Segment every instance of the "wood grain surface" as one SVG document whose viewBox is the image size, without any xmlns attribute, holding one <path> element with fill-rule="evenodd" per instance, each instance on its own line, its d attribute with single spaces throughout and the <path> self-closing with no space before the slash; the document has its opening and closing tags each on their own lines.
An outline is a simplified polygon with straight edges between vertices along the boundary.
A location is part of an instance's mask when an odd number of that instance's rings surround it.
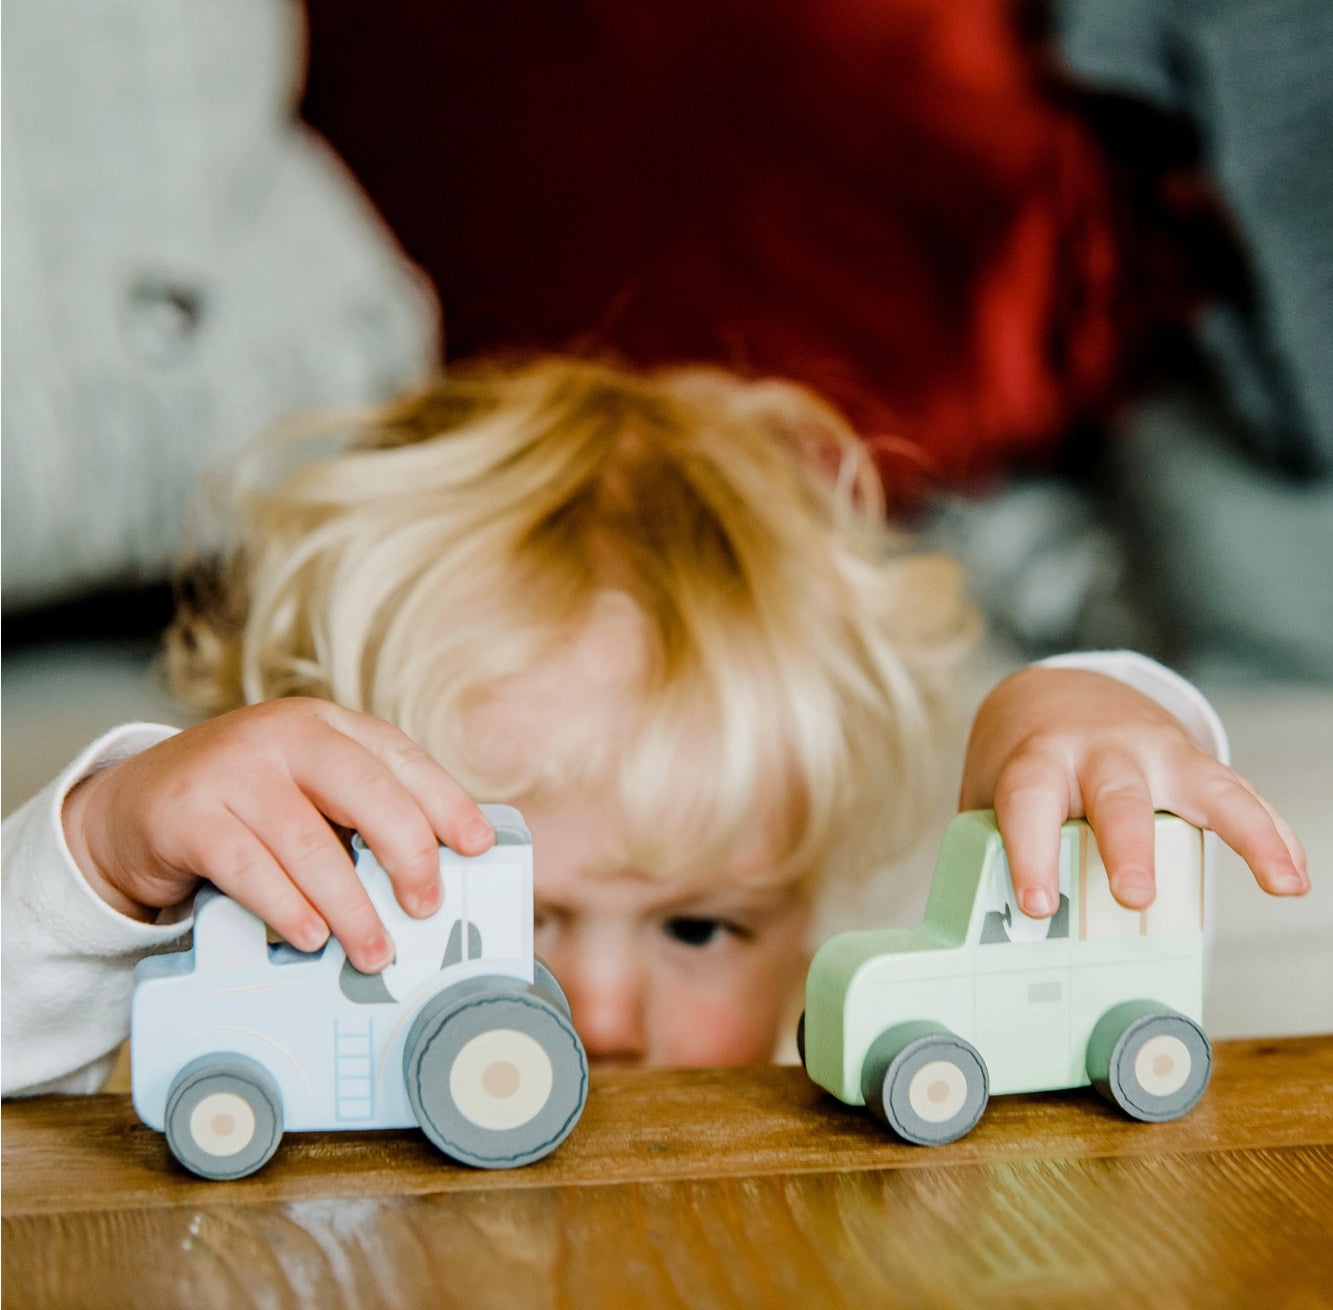
<svg viewBox="0 0 1333 1310">
<path fill-rule="evenodd" d="M 796 1069 L 595 1073 L 583 1122 L 553 1157 L 520 1171 L 478 1172 L 450 1165 L 413 1132 L 290 1135 L 258 1176 L 232 1183 L 204 1183 L 184 1173 L 122 1095 L 9 1102 L 3 1109 L 3 1293 L 5 1306 L 525 1307 L 938 1306 L 1333 1307 L 1333 1037 L 1218 1043 L 1211 1088 L 1186 1119 L 1148 1126 L 1123 1119 L 1089 1092 L 997 1098 L 966 1140 L 930 1150 L 894 1143 L 867 1117 L 823 1095 Z"/>
</svg>

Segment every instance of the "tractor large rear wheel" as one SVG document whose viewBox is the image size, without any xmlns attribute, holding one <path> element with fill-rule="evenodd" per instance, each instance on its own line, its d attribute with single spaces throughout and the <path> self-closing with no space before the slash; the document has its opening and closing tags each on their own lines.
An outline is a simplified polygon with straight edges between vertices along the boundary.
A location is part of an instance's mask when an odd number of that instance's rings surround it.
<svg viewBox="0 0 1333 1310">
<path fill-rule="evenodd" d="M 409 1098 L 422 1129 L 438 1148 L 460 1162 L 483 1168 L 508 1168 L 528 1164 L 549 1154 L 573 1131 L 587 1098 L 588 1070 L 585 1050 L 566 1012 L 538 989 L 497 981 L 496 988 L 469 989 L 461 999 L 445 991 L 426 1006 L 413 1024 L 405 1048 L 404 1072 Z"/>
</svg>

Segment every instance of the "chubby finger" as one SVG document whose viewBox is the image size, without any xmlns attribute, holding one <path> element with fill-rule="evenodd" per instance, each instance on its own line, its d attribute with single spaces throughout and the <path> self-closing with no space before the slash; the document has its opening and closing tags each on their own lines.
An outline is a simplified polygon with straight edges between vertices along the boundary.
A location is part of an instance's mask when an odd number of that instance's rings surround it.
<svg viewBox="0 0 1333 1310">
<path fill-rule="evenodd" d="M 342 945 L 352 963 L 363 972 L 378 972 L 393 960 L 393 944 L 357 874 L 348 853 L 322 813 L 295 787 L 274 788 L 262 798 L 250 798 L 247 809 L 237 815 L 264 845 L 285 876 L 310 903 Z"/>
<path fill-rule="evenodd" d="M 1059 905 L 1058 861 L 1061 826 L 1069 816 L 1070 798 L 1067 772 L 1057 757 L 1027 751 L 1017 755 L 1002 767 L 995 786 L 994 806 L 1019 907 L 1029 918 L 1049 918 Z"/>
<path fill-rule="evenodd" d="M 340 865 L 334 865 L 332 851 L 316 852 L 314 844 L 298 833 L 278 839 L 274 853 L 296 884 L 320 913 L 354 965 L 362 972 L 375 973 L 386 967 L 394 959 L 394 948 L 390 935 L 380 920 L 352 864 L 330 829 L 329 835 L 341 856 Z"/>
<path fill-rule="evenodd" d="M 190 863 L 227 895 L 240 902 L 300 950 L 318 950 L 329 939 L 329 925 L 283 870 L 269 849 L 242 820 L 226 811 L 195 833 L 198 853 Z"/>
<path fill-rule="evenodd" d="M 1244 859 L 1261 887 L 1273 895 L 1301 895 L 1309 889 L 1308 878 L 1298 865 L 1268 807 L 1229 768 L 1208 756 L 1200 755 L 1188 770 L 1172 810 L 1198 826 L 1213 829 L 1223 841 Z"/>
<path fill-rule="evenodd" d="M 330 820 L 359 831 L 391 878 L 397 899 L 407 912 L 422 918 L 434 912 L 442 901 L 437 836 L 418 802 L 378 756 L 328 723 L 321 722 L 318 731 L 306 734 L 286 751 L 287 764 L 296 787 Z M 340 867 L 347 861 L 339 846 Z"/>
<path fill-rule="evenodd" d="M 329 704 L 333 726 L 374 755 L 399 782 L 421 809 L 439 840 L 460 854 L 473 855 L 483 853 L 494 841 L 494 831 L 477 804 L 466 791 L 444 768 L 402 731 L 386 721 Z"/>
<path fill-rule="evenodd" d="M 1278 831 L 1298 872 L 1308 880 L 1308 868 L 1306 852 L 1299 838 L 1283 814 L 1257 790 L 1249 780 L 1233 770 L 1233 775 L 1238 783 L 1248 791 L 1265 809 Z"/>
<path fill-rule="evenodd" d="M 1095 834 L 1114 898 L 1130 909 L 1144 909 L 1155 899 L 1155 811 L 1148 781 L 1132 758 L 1113 752 L 1099 752 L 1085 764 L 1080 780 L 1085 815 Z"/>
</svg>

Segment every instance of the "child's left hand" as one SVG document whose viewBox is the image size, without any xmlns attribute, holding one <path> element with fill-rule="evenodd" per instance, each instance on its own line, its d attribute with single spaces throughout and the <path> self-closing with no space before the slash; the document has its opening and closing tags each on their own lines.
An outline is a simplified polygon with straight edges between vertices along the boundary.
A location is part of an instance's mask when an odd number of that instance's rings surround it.
<svg viewBox="0 0 1333 1310">
<path fill-rule="evenodd" d="M 1025 915 L 1046 918 L 1056 909 L 1059 827 L 1068 818 L 1086 816 L 1096 835 L 1115 898 L 1128 908 L 1145 908 L 1155 897 L 1153 811 L 1168 811 L 1199 827 L 1213 830 L 1246 860 L 1260 886 L 1274 895 L 1301 895 L 1309 889 L 1304 851 L 1286 819 L 1242 777 L 1204 751 L 1182 724 L 1160 705 L 1113 678 L 1084 670 L 1032 667 L 1008 677 L 991 692 L 977 714 L 969 741 L 960 798 L 960 809 L 994 807 L 1007 852 L 1015 890 Z"/>
</svg>

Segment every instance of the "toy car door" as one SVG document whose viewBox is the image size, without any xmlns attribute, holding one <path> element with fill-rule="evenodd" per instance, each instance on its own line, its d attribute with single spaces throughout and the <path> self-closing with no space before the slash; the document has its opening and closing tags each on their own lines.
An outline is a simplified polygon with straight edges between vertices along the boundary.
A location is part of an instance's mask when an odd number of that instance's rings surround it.
<svg viewBox="0 0 1333 1310">
<path fill-rule="evenodd" d="M 975 936 L 975 1042 L 989 1069 L 991 1093 L 1000 1094 L 1068 1085 L 1071 1053 L 1069 1029 L 1070 977 L 1071 870 L 1076 862 L 1075 835 L 1066 829 L 1060 843 L 1060 905 L 1051 919 L 1031 919 L 1019 908 L 1004 848 L 996 846 L 982 875 L 978 921 L 971 926 Z"/>
</svg>

